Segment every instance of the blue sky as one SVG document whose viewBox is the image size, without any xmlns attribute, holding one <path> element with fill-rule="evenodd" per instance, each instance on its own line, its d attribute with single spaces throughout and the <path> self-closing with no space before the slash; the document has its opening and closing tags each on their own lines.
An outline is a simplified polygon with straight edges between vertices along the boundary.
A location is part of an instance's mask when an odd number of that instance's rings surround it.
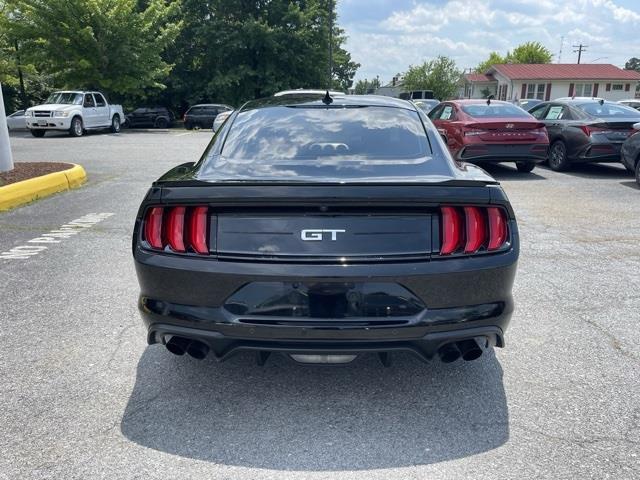
<svg viewBox="0 0 640 480">
<path fill-rule="evenodd" d="M 361 64 L 355 79 L 379 77 L 386 83 L 394 74 L 404 71 L 411 65 L 419 64 L 440 54 L 452 57 L 461 69 L 475 66 L 494 50 L 503 54 L 519 44 L 528 41 L 539 41 L 555 55 L 553 62 L 557 62 L 563 35 L 562 63 L 576 63 L 577 55 L 571 46 L 582 42 L 589 46 L 582 57 L 582 63 L 610 63 L 621 66 L 632 56 L 640 57 L 640 0 L 425 0 L 338 0 L 338 22 L 349 37 L 346 46 L 355 61 Z"/>
</svg>

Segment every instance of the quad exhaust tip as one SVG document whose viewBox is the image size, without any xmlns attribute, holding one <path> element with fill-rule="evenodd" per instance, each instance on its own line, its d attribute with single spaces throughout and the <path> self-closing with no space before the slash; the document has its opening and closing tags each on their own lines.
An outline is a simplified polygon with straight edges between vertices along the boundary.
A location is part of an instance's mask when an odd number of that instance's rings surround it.
<svg viewBox="0 0 640 480">
<path fill-rule="evenodd" d="M 172 336 L 166 343 L 166 347 L 172 354 L 180 356 L 184 355 L 186 353 L 195 359 L 200 360 L 205 359 L 209 352 L 209 346 L 204 343 L 199 341 L 177 336 Z"/>
<path fill-rule="evenodd" d="M 461 358 L 466 361 L 470 361 L 478 359 L 483 353 L 482 349 L 475 339 L 461 340 L 463 341 L 449 343 L 442 346 L 438 351 L 438 356 L 443 363 L 451 363 Z"/>
</svg>

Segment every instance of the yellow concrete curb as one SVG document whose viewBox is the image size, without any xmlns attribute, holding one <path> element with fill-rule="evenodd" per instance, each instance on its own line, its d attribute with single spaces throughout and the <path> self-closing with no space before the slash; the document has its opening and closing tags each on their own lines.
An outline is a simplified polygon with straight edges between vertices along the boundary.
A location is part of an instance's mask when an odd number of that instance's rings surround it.
<svg viewBox="0 0 640 480">
<path fill-rule="evenodd" d="M 75 164 L 72 168 L 58 172 L 56 172 L 0 187 L 0 211 L 5 211 L 50 195 L 63 191 L 78 187 L 86 181 L 86 173 L 82 166 Z"/>
</svg>

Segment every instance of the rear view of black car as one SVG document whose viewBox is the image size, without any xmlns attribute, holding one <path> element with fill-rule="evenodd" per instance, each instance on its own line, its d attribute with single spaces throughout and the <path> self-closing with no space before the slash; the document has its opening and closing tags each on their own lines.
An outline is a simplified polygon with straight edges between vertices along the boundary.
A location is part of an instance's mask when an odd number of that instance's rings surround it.
<svg viewBox="0 0 640 480">
<path fill-rule="evenodd" d="M 214 137 L 200 160 L 174 168 L 153 184 L 139 210 L 133 236 L 133 251 L 140 288 L 139 308 L 148 330 L 148 344 L 162 343 L 174 354 L 203 358 L 208 355 L 223 360 L 240 351 L 254 351 L 260 364 L 273 352 L 283 353 L 300 363 L 346 363 L 365 352 L 375 352 L 386 365 L 392 352 L 409 351 L 426 361 L 438 358 L 445 362 L 476 359 L 488 348 L 504 346 L 504 336 L 513 308 L 512 290 L 519 250 L 518 233 L 515 216 L 500 185 L 477 166 L 455 164 L 427 116 L 409 102 L 385 97 L 303 95 L 272 98 L 248 103 L 232 115 Z"/>
<path fill-rule="evenodd" d="M 175 119 L 175 117 L 171 111 L 164 107 L 154 107 L 152 108 L 142 107 L 134 110 L 126 115 L 126 126 L 131 128 L 140 127 L 167 128 L 171 127 Z"/>
<path fill-rule="evenodd" d="M 221 113 L 233 110 L 233 107 L 222 104 L 198 104 L 200 105 L 195 105 L 188 109 L 183 118 L 185 128 L 190 130 L 196 127 L 210 129 L 217 115 Z"/>
<path fill-rule="evenodd" d="M 573 163 L 616 162 L 621 161 L 621 145 L 634 132 L 633 125 L 640 121 L 640 112 L 624 105 L 603 100 L 576 98 L 541 103 L 529 110 L 532 115 L 545 123 L 550 141 L 549 166 L 556 171 L 568 170 Z"/>
</svg>

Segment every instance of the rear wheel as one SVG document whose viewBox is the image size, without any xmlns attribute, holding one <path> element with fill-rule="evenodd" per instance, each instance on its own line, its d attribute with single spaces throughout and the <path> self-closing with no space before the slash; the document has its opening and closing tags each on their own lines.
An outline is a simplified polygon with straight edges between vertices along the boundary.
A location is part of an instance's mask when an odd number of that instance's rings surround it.
<svg viewBox="0 0 640 480">
<path fill-rule="evenodd" d="M 168 123 L 166 118 L 158 118 L 155 123 L 155 127 L 157 128 L 164 129 L 168 127 Z"/>
<path fill-rule="evenodd" d="M 30 130 L 30 131 L 33 137 L 40 138 L 44 137 L 46 132 L 45 130 L 32 130 L 34 129 Z"/>
<path fill-rule="evenodd" d="M 119 114 L 118 116 L 117 114 L 113 116 L 111 125 L 110 130 L 113 133 L 119 133 L 121 127 Z"/>
<path fill-rule="evenodd" d="M 193 125 L 190 123 L 185 123 L 185 125 L 184 125 L 187 130 L 191 130 L 193 129 Z"/>
<path fill-rule="evenodd" d="M 640 187 L 640 159 L 638 159 L 637 163 L 636 161 L 635 172 L 635 176 L 636 182 Z"/>
<path fill-rule="evenodd" d="M 72 119 L 71 126 L 69 132 L 70 136 L 75 137 L 81 137 L 83 134 L 83 126 L 82 119 L 79 117 L 75 117 Z"/>
<path fill-rule="evenodd" d="M 563 141 L 559 140 L 552 144 L 549 154 L 549 158 L 548 162 L 551 169 L 555 171 L 564 171 L 570 168 L 570 163 L 567 157 L 566 146 Z"/>
<path fill-rule="evenodd" d="M 516 166 L 518 171 L 520 172 L 527 173 L 531 172 L 535 167 L 535 163 L 533 162 L 528 162 L 524 161 L 522 162 L 516 162 Z"/>
</svg>

